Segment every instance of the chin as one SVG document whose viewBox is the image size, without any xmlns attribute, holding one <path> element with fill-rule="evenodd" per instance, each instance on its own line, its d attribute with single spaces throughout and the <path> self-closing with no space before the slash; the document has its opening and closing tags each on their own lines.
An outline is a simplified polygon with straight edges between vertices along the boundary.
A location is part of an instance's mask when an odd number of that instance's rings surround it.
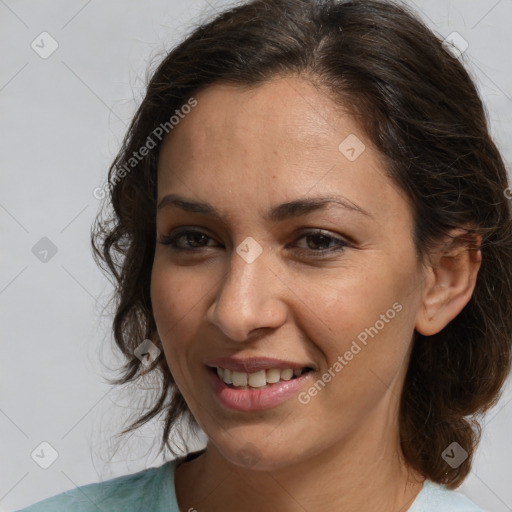
<svg viewBox="0 0 512 512">
<path fill-rule="evenodd" d="M 264 443 L 244 441 L 236 446 L 231 447 L 220 450 L 223 457 L 236 466 L 249 470 L 262 471 L 269 471 L 276 470 L 291 465 L 299 454 L 294 454 L 287 449 L 282 444 L 281 447 L 273 446 L 268 440 Z"/>
</svg>

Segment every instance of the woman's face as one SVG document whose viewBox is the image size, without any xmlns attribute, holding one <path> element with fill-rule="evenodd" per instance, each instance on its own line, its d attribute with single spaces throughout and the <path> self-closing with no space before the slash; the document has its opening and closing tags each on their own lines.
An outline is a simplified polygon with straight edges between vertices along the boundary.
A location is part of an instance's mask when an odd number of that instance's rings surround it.
<svg viewBox="0 0 512 512">
<path fill-rule="evenodd" d="M 398 405 L 420 303 L 423 278 L 412 241 L 412 212 L 404 195 L 385 174 L 377 153 L 354 120 L 336 109 L 326 95 L 301 78 L 279 78 L 251 90 L 216 83 L 195 96 L 197 103 L 165 139 L 159 158 L 158 183 L 157 242 L 151 284 L 153 311 L 168 366 L 192 413 L 219 454 L 234 464 L 269 469 L 298 462 L 326 451 L 333 453 L 354 442 L 396 443 Z M 235 380 L 236 387 L 223 383 L 216 373 L 215 366 L 223 367 L 225 380 Z M 178 234 L 175 247 L 160 243 L 165 236 Z M 312 368 L 288 381 L 291 368 Z M 175 197 L 202 206 L 181 208 Z"/>
</svg>

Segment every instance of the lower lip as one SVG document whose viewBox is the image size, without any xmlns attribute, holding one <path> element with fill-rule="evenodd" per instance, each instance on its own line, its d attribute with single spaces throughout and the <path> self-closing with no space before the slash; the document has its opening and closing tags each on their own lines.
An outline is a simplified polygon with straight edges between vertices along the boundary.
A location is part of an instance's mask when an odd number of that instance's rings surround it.
<svg viewBox="0 0 512 512">
<path fill-rule="evenodd" d="M 283 403 L 296 394 L 299 389 L 303 386 L 305 381 L 310 378 L 311 371 L 307 372 L 296 378 L 286 381 L 282 381 L 259 388 L 239 389 L 230 387 L 221 380 L 216 372 L 208 371 L 210 377 L 215 397 L 221 404 L 230 409 L 238 411 L 255 411 L 269 409 L 277 406 Z"/>
</svg>

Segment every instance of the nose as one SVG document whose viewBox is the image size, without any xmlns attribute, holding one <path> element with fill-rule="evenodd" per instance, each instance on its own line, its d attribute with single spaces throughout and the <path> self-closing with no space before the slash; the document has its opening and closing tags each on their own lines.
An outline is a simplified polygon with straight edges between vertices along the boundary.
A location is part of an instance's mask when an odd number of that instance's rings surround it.
<svg viewBox="0 0 512 512">
<path fill-rule="evenodd" d="M 258 258 L 250 263 L 243 259 L 237 252 L 233 251 L 228 272 L 221 282 L 216 299 L 207 312 L 207 320 L 218 327 L 229 339 L 242 342 L 248 340 L 255 330 L 259 331 L 266 328 L 276 329 L 285 322 L 287 317 L 287 307 L 283 295 L 287 292 L 287 287 L 269 265 L 264 251 Z"/>
</svg>

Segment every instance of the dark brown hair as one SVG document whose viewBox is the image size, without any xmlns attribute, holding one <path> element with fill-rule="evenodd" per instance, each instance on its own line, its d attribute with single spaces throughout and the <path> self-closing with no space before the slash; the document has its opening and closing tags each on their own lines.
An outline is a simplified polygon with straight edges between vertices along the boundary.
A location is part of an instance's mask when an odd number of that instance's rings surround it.
<svg viewBox="0 0 512 512">
<path fill-rule="evenodd" d="M 481 436 L 477 416 L 496 404 L 511 364 L 512 312 L 512 246 L 511 207 L 503 192 L 508 186 L 505 165 L 489 134 L 485 111 L 474 84 L 464 66 L 444 48 L 441 41 L 409 9 L 396 3 L 374 0 L 341 1 L 287 0 L 254 0 L 226 11 L 196 29 L 166 56 L 150 78 L 144 98 L 128 130 L 122 146 L 109 171 L 108 216 L 99 213 L 91 234 L 95 259 L 115 282 L 114 340 L 127 359 L 117 384 L 135 381 L 149 372 L 158 376 L 160 390 L 155 404 L 125 431 L 130 431 L 162 413 L 165 418 L 161 449 L 173 449 L 168 440 L 173 424 L 188 415 L 189 426 L 196 424 L 166 364 L 163 352 L 148 370 L 133 353 L 144 338 L 159 343 L 150 298 L 150 279 L 155 247 L 157 166 L 160 144 L 154 128 L 162 126 L 201 89 L 219 81 L 254 87 L 276 76 L 300 76 L 319 87 L 353 115 L 381 155 L 389 176 L 408 195 L 414 216 L 414 240 L 421 260 L 432 246 L 453 228 L 463 227 L 482 237 L 482 262 L 473 296 L 463 311 L 439 333 L 426 338 L 417 332 L 402 395 L 399 420 L 401 445 L 407 463 L 429 479 L 453 489 L 459 486 L 470 471 L 472 456 Z M 440 455 L 453 442 L 459 443 L 470 455 L 458 468 L 451 468 Z M 156 146 L 137 162 L 129 161 L 151 137 Z"/>
</svg>

